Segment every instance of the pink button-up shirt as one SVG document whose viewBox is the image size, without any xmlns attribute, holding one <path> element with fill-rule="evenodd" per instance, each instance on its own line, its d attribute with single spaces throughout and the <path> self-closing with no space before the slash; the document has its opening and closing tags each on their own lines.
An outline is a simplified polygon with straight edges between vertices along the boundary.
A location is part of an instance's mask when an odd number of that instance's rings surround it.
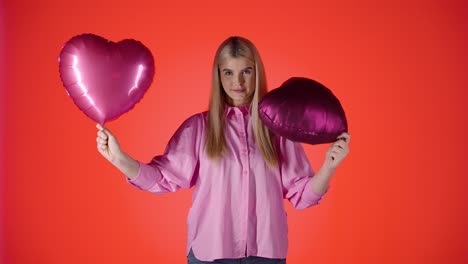
<svg viewBox="0 0 468 264">
<path fill-rule="evenodd" d="M 175 133 L 168 144 L 164 154 L 153 158 L 149 164 L 140 163 L 138 174 L 130 183 L 139 188 L 157 194 L 177 191 L 181 187 L 186 189 L 194 187 L 191 207 L 188 216 L 187 255 L 191 247 L 197 260 L 210 261 L 222 258 L 241 258 L 247 256 L 257 256 L 269 258 L 287 258 L 288 234 L 287 219 L 283 199 L 288 199 L 296 209 L 303 209 L 318 203 L 323 196 L 313 192 L 311 181 L 314 174 L 301 145 L 281 137 L 275 139 L 280 156 L 278 168 L 270 169 L 263 158 L 260 150 L 254 142 L 250 113 L 247 106 L 226 107 L 225 136 L 228 150 L 220 160 L 211 160 L 206 156 L 205 139 L 205 131 L 207 123 L 207 112 L 197 114 L 187 119 Z"/>
</svg>

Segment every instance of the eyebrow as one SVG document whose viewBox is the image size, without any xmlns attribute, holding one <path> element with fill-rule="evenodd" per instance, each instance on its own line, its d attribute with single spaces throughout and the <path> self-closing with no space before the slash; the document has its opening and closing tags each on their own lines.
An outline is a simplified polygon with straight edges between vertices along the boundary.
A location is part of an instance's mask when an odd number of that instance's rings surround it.
<svg viewBox="0 0 468 264">
<path fill-rule="evenodd" d="M 253 70 L 253 68 L 254 67 L 251 66 L 247 67 L 241 70 L 243 71 L 248 70 L 248 69 Z M 228 71 L 233 71 L 230 69 L 226 68 L 222 70 L 223 72 Z"/>
</svg>

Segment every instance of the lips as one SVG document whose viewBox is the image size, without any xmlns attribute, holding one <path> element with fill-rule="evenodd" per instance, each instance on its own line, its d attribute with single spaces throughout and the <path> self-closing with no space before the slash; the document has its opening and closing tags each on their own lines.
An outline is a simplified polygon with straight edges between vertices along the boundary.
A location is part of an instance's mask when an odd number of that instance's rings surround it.
<svg viewBox="0 0 468 264">
<path fill-rule="evenodd" d="M 245 90 L 247 89 L 243 88 L 236 88 L 231 90 L 234 92 L 239 93 L 246 91 Z"/>
</svg>

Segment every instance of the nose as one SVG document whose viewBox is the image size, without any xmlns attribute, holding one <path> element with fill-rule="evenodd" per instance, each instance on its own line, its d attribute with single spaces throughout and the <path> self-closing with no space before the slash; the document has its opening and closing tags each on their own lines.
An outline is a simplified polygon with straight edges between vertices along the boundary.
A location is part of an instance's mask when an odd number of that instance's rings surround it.
<svg viewBox="0 0 468 264">
<path fill-rule="evenodd" d="M 236 81 L 236 84 L 240 85 L 244 84 L 245 80 L 243 75 L 241 72 L 236 79 L 237 83 Z"/>
</svg>

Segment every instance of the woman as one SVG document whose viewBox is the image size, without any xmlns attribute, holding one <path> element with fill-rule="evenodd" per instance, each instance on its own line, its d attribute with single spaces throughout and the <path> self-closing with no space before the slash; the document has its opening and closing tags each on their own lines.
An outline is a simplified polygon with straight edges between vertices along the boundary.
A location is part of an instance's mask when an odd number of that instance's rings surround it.
<svg viewBox="0 0 468 264">
<path fill-rule="evenodd" d="M 334 171 L 348 153 L 350 135 L 344 132 L 328 150 L 323 165 L 318 172 L 314 173 L 300 144 L 274 135 L 262 124 L 258 114 L 258 101 L 266 92 L 266 82 L 263 64 L 256 47 L 247 39 L 239 37 L 230 37 L 221 44 L 216 53 L 213 65 L 212 87 L 209 111 L 197 114 L 187 119 L 173 135 L 163 155 L 154 157 L 148 165 L 135 160 L 121 150 L 115 137 L 106 129 L 98 125 L 97 147 L 100 153 L 127 176 L 129 182 L 137 188 L 156 193 L 174 192 L 180 188 L 194 188 L 191 208 L 188 217 L 187 255 L 189 264 L 196 263 L 285 263 L 287 251 L 287 222 L 283 199 L 288 199 L 296 209 L 303 209 L 318 203 L 328 188 L 329 181 Z"/>
</svg>

